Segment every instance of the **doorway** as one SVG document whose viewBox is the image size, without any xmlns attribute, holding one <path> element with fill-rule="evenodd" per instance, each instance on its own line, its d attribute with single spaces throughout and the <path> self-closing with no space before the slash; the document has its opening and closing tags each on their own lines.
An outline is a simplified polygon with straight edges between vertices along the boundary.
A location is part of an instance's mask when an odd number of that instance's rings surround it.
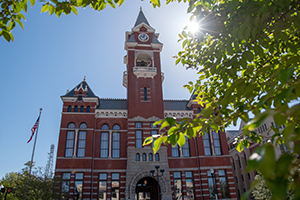
<svg viewBox="0 0 300 200">
<path fill-rule="evenodd" d="M 160 193 L 160 187 L 158 188 L 158 184 L 156 180 L 150 177 L 144 177 L 138 181 L 136 185 L 135 198 L 137 200 L 160 200 L 160 196 L 158 192 L 158 189 Z"/>
</svg>

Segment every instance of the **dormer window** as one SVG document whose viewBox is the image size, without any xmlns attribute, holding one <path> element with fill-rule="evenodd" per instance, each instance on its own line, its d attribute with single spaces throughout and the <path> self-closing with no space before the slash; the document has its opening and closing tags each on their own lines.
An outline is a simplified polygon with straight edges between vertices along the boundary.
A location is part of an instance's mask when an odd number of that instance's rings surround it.
<svg viewBox="0 0 300 200">
<path fill-rule="evenodd" d="M 78 101 L 82 101 L 82 93 L 79 93 L 78 100 Z"/>
</svg>

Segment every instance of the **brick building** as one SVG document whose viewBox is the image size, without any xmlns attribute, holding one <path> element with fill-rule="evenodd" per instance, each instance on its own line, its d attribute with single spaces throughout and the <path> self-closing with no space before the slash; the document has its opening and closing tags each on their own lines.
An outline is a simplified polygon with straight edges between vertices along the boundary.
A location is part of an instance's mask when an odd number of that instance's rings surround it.
<svg viewBox="0 0 300 200">
<path fill-rule="evenodd" d="M 128 53 L 124 58 L 126 70 L 123 74 L 123 86 L 127 88 L 127 99 L 102 99 L 95 95 L 85 79 L 72 89 L 62 96 L 63 105 L 57 155 L 55 175 L 61 182 L 59 190 L 68 195 L 70 199 L 105 199 L 109 200 L 134 199 L 151 199 L 155 200 L 162 199 L 208 199 L 215 198 L 215 190 L 219 199 L 236 199 L 232 170 L 228 150 L 225 133 L 210 132 L 204 137 L 188 140 L 182 148 L 169 146 L 162 146 L 157 154 L 153 154 L 151 145 L 143 147 L 142 142 L 147 136 L 161 134 L 158 128 L 153 126 L 154 122 L 167 116 L 179 118 L 187 117 L 194 118 L 201 108 L 192 97 L 188 100 L 163 100 L 162 85 L 164 74 L 161 68 L 160 55 L 163 45 L 158 39 L 159 35 L 150 25 L 141 10 L 138 15 L 135 25 L 125 36 L 125 49 Z M 159 171 L 160 178 L 156 177 L 156 171 Z M 155 170 L 154 174 L 149 171 Z M 164 170 L 163 175 L 160 170 Z"/>
<path fill-rule="evenodd" d="M 243 129 L 246 124 L 244 121 L 241 121 L 239 128 L 239 130 L 234 130 L 226 131 L 226 134 L 229 151 L 229 155 L 231 156 L 231 161 L 232 163 L 234 180 L 236 189 L 237 199 L 240 199 L 243 193 L 249 190 L 251 185 L 254 180 L 256 174 L 254 171 L 248 172 L 245 171 L 247 167 L 247 161 L 252 154 L 259 145 L 260 144 L 254 143 L 250 143 L 249 148 L 245 148 L 241 153 L 236 150 L 236 138 L 238 137 L 243 138 Z M 257 134 L 259 134 L 263 137 L 262 144 L 264 144 L 271 141 L 272 137 L 275 133 L 270 127 L 279 128 L 279 131 L 284 131 L 285 125 L 278 127 L 274 121 L 273 117 L 267 117 L 264 121 L 256 130 Z M 291 152 L 286 145 L 277 144 L 276 146 L 274 142 L 274 148 L 276 161 L 284 152 Z M 247 199 L 253 199 L 250 195 Z M 293 147 L 293 143 L 291 143 L 290 146 Z"/>
</svg>

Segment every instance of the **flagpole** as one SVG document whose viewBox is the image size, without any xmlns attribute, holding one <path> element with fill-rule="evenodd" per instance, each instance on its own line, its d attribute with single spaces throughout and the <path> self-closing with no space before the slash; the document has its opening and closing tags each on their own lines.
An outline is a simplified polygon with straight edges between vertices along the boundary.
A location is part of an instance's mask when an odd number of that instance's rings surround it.
<svg viewBox="0 0 300 200">
<path fill-rule="evenodd" d="M 38 133 L 39 123 L 38 121 L 37 129 L 36 130 L 34 144 L 31 158 L 30 167 L 28 177 L 26 191 L 25 195 L 25 199 L 27 198 L 27 194 L 28 190 L 29 182 L 32 169 L 34 155 L 36 143 Z M 40 120 L 42 109 L 43 108 L 40 108 L 39 119 Z"/>
</svg>

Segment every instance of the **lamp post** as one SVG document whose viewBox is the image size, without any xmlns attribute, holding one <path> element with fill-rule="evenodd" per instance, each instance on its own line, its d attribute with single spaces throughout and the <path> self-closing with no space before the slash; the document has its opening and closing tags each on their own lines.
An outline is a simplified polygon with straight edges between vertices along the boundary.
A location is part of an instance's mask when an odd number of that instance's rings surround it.
<svg viewBox="0 0 300 200">
<path fill-rule="evenodd" d="M 218 200 L 217 190 L 216 183 L 216 182 L 214 170 L 211 166 L 210 171 L 211 175 L 212 175 L 214 187 L 215 197 L 216 200 Z"/>
<path fill-rule="evenodd" d="M 154 174 L 155 172 L 155 170 L 150 170 L 150 172 L 154 178 L 155 176 L 157 180 L 157 191 L 158 189 L 157 194 L 157 200 L 159 200 L 159 177 L 162 177 L 165 170 L 164 169 L 160 169 L 161 175 L 159 175 L 159 171 L 157 170 L 161 167 L 157 165 L 156 167 L 155 165 L 156 171 L 156 175 Z"/>
</svg>

